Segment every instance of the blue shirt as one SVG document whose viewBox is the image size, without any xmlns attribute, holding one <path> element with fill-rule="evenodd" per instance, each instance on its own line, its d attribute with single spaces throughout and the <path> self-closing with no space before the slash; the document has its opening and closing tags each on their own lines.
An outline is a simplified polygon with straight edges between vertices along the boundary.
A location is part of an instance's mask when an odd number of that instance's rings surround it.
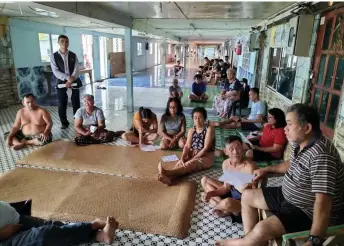
<svg viewBox="0 0 344 246">
<path fill-rule="evenodd" d="M 258 115 L 260 114 L 264 116 L 266 115 L 265 108 L 266 110 L 265 103 L 260 100 L 255 103 L 253 101 L 251 108 L 251 112 L 247 119 L 252 120 L 256 120 L 258 119 Z M 253 123 L 259 128 L 261 127 L 261 123 Z"/>
<path fill-rule="evenodd" d="M 206 84 L 203 82 L 199 83 L 199 84 L 195 82 L 192 85 L 192 93 L 196 95 L 196 96 L 200 96 L 204 93 L 206 92 Z"/>
</svg>

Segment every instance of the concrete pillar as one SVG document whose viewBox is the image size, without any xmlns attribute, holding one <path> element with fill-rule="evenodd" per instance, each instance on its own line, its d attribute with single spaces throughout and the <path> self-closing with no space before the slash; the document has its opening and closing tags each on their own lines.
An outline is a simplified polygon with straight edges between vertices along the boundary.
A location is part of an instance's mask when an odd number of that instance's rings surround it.
<svg viewBox="0 0 344 246">
<path fill-rule="evenodd" d="M 126 70 L 127 90 L 127 112 L 132 113 L 134 112 L 134 104 L 133 85 L 133 76 L 132 69 L 133 71 L 132 60 L 132 33 L 132 29 L 127 27 L 125 27 L 125 60 Z"/>
<path fill-rule="evenodd" d="M 97 36 L 93 36 L 93 56 L 94 54 L 93 61 L 94 76 L 93 80 L 99 80 L 101 79 L 100 72 L 100 52 L 99 37 Z"/>
<path fill-rule="evenodd" d="M 183 47 L 183 65 L 185 69 L 186 67 L 186 62 L 187 48 L 187 44 L 184 44 Z"/>
<path fill-rule="evenodd" d="M 165 81 L 166 65 L 166 48 L 167 50 L 166 41 L 166 37 L 164 37 L 161 45 L 162 51 L 162 61 L 161 65 L 162 65 L 161 73 L 160 77 L 161 75 L 161 83 L 162 87 L 165 87 Z"/>
</svg>

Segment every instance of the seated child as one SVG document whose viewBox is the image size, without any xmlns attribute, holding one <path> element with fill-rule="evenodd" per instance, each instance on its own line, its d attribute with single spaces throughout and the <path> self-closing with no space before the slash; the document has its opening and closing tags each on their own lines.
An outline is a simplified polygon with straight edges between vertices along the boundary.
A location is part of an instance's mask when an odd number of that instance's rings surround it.
<svg viewBox="0 0 344 246">
<path fill-rule="evenodd" d="M 204 192 L 202 195 L 202 200 L 215 206 L 214 213 L 216 216 L 221 217 L 232 216 L 232 219 L 238 222 L 241 222 L 241 195 L 244 190 L 248 188 L 252 188 L 252 184 L 247 184 L 241 187 L 235 187 L 227 183 L 222 182 L 208 176 L 204 176 L 201 181 Z M 246 173 L 251 174 L 258 168 L 254 163 L 250 161 L 245 159 L 244 155 L 244 151 L 242 139 L 238 136 L 229 136 L 226 140 L 225 154 L 230 157 L 224 161 L 222 167 L 224 173 L 226 170 L 231 171 L 237 171 Z"/>
<path fill-rule="evenodd" d="M 204 102 L 208 100 L 208 95 L 206 95 L 206 85 L 202 80 L 202 75 L 198 74 L 196 74 L 194 78 L 195 82 L 192 85 L 192 90 L 190 96 L 189 94 L 189 98 L 191 101 L 200 102 Z"/>
<path fill-rule="evenodd" d="M 183 68 L 184 67 L 180 65 L 180 61 L 178 60 L 176 65 L 174 67 L 174 74 L 175 76 L 179 76 L 181 73 Z"/>
<path fill-rule="evenodd" d="M 176 98 L 181 99 L 183 95 L 183 93 L 180 87 L 179 85 L 178 87 L 178 79 L 174 78 L 176 79 L 173 79 L 172 86 L 169 87 L 169 98 Z"/>
</svg>

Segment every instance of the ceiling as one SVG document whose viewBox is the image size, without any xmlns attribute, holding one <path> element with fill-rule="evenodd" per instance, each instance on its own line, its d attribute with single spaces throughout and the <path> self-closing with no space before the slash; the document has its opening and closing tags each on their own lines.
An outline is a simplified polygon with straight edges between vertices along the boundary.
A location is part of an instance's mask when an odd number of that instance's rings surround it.
<svg viewBox="0 0 344 246">
<path fill-rule="evenodd" d="M 141 2 L 99 2 L 97 4 L 117 11 L 125 15 L 132 17 L 134 22 L 134 28 L 139 23 L 158 30 L 162 30 L 168 33 L 186 40 L 206 40 L 210 39 L 223 40 L 239 35 L 272 16 L 278 12 L 295 3 L 296 2 L 209 2 L 149 2 L 143 1 Z"/>
<path fill-rule="evenodd" d="M 87 30 L 120 35 L 124 35 L 124 28 L 123 26 L 108 22 L 75 14 L 71 12 L 65 11 L 59 9 L 53 8 L 36 3 L 32 2 L 0 2 L 0 16 L 6 16 L 13 17 L 19 19 L 42 23 L 52 24 L 67 27 L 79 28 Z M 40 15 L 35 9 L 39 9 L 46 10 L 48 16 Z M 135 30 L 133 32 L 133 36 L 142 36 L 142 32 Z M 145 37 L 150 38 L 162 38 L 155 35 L 149 34 L 145 34 Z"/>
<path fill-rule="evenodd" d="M 124 35 L 124 27 L 116 24 L 116 21 L 105 21 L 109 19 L 101 18 L 105 13 L 109 16 L 115 16 L 114 19 L 126 18 L 132 25 L 134 36 L 143 36 L 153 38 L 161 38 L 164 34 L 171 41 L 173 36 L 175 40 L 183 39 L 195 43 L 201 43 L 211 39 L 210 43 L 218 43 L 236 36 L 241 35 L 270 17 L 289 6 L 296 2 L 181 2 L 143 2 L 77 2 L 46 4 L 42 2 L 0 2 L 0 15 L 10 16 L 16 18 L 38 22 L 54 24 L 69 27 L 74 27 L 101 32 Z M 35 8 L 43 9 L 49 12 L 50 16 L 45 16 L 38 14 Z M 85 4 L 88 4 L 87 14 L 74 14 L 82 7 L 86 8 Z M 99 18 L 96 18 L 96 6 L 97 7 Z M 105 11 L 103 15 L 101 11 Z"/>
</svg>

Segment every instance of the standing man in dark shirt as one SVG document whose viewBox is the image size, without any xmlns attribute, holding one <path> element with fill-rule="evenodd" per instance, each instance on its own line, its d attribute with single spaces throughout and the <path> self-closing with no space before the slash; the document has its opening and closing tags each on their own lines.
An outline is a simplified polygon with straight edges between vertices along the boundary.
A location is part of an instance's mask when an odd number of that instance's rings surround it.
<svg viewBox="0 0 344 246">
<path fill-rule="evenodd" d="M 66 129 L 69 125 L 66 113 L 68 101 L 67 89 L 72 87 L 72 93 L 71 98 L 73 109 L 74 116 L 76 112 L 80 107 L 80 97 L 78 88 L 82 86 L 81 80 L 79 78 L 79 68 L 78 59 L 75 53 L 68 50 L 69 42 L 68 36 L 62 35 L 58 36 L 58 42 L 60 49 L 56 52 L 55 52 L 51 58 L 51 67 L 54 75 L 57 79 L 57 88 L 58 108 L 60 120 L 62 125 L 60 129 Z"/>
</svg>

